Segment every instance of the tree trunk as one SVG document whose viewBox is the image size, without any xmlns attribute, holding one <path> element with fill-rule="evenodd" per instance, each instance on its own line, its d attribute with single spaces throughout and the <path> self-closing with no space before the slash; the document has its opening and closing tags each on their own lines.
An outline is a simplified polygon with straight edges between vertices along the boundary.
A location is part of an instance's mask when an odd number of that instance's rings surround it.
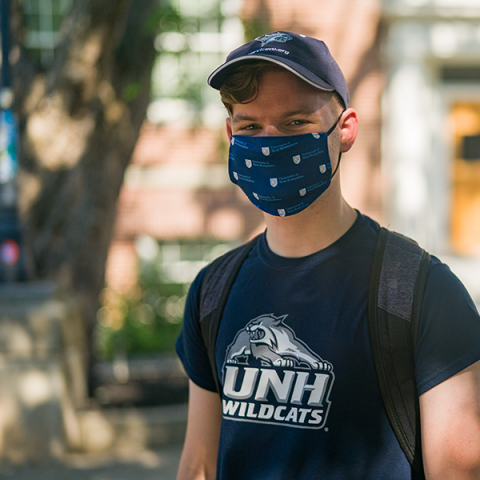
<svg viewBox="0 0 480 480">
<path fill-rule="evenodd" d="M 12 26 L 16 43 L 11 55 L 21 140 L 19 185 L 21 214 L 25 224 L 26 243 L 32 253 L 37 278 L 54 280 L 80 294 L 85 308 L 89 338 L 94 327 L 99 295 L 104 285 L 105 264 L 114 226 L 116 204 L 124 174 L 139 134 L 149 99 L 151 72 L 155 54 L 153 44 L 155 26 L 151 20 L 159 0 L 75 0 L 62 25 L 62 38 L 55 55 L 54 64 L 45 72 L 34 68 L 21 46 L 21 24 L 18 14 Z"/>
</svg>

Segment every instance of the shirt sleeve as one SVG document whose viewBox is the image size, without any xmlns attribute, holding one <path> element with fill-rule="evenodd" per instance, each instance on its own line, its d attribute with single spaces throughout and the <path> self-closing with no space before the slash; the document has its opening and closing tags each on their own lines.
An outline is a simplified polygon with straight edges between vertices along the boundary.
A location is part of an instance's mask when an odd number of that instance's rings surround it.
<svg viewBox="0 0 480 480">
<path fill-rule="evenodd" d="M 216 392 L 216 387 L 209 360 L 207 349 L 204 343 L 200 326 L 199 311 L 199 296 L 201 283 L 205 273 L 205 268 L 198 275 L 192 284 L 189 290 L 185 307 L 182 329 L 180 334 L 176 342 L 176 351 L 181 361 L 188 376 L 194 383 L 200 387 L 210 391 Z"/>
<path fill-rule="evenodd" d="M 480 318 L 474 303 L 462 283 L 451 271 L 448 266 L 433 257 L 431 266 L 427 281 L 418 336 L 418 340 L 415 357 L 416 361 L 415 370 L 418 394 L 420 395 L 468 367 L 480 359 Z"/>
</svg>

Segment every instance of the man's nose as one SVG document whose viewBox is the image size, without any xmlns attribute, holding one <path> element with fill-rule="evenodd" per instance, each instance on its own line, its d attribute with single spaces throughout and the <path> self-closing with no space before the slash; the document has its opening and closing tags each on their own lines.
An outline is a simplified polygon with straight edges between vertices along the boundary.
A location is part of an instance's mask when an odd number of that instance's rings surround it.
<svg viewBox="0 0 480 480">
<path fill-rule="evenodd" d="M 281 136 L 281 132 L 273 125 L 269 125 L 265 127 L 264 128 L 261 135 L 262 136 Z"/>
</svg>

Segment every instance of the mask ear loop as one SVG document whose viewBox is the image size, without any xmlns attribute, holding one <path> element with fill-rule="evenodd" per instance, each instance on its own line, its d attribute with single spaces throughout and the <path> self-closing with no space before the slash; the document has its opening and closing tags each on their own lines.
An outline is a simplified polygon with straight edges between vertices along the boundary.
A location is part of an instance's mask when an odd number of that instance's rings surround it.
<svg viewBox="0 0 480 480">
<path fill-rule="evenodd" d="M 344 109 L 334 124 L 327 133 L 327 137 L 332 133 L 337 126 L 339 121 L 343 115 L 343 114 L 345 111 Z M 331 179 L 333 179 L 333 178 L 337 172 L 338 168 L 339 168 L 342 155 L 342 151 L 341 153 L 340 151 L 338 160 L 337 165 L 332 175 L 331 174 Z"/>
<path fill-rule="evenodd" d="M 339 156 L 338 160 L 337 165 L 331 177 L 332 180 L 333 178 L 337 172 L 337 171 L 339 167 L 342 155 L 341 151 L 339 154 Z"/>
</svg>

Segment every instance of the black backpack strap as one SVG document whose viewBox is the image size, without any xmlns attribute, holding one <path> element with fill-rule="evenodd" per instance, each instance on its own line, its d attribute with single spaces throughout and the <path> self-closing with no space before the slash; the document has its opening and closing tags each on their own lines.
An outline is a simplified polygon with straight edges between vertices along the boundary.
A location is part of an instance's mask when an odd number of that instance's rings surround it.
<svg viewBox="0 0 480 480">
<path fill-rule="evenodd" d="M 200 323 L 203 339 L 207 348 L 209 359 L 218 393 L 221 395 L 222 389 L 216 366 L 215 349 L 218 331 L 223 312 L 228 296 L 239 271 L 243 263 L 258 240 L 259 235 L 249 242 L 237 248 L 230 251 L 213 261 L 208 267 L 201 284 L 199 302 L 199 311 Z"/>
<path fill-rule="evenodd" d="M 369 304 L 369 325 L 371 341 L 380 388 L 388 417 L 399 442 L 411 466 L 416 478 L 424 478 L 421 448 L 419 399 L 416 389 L 414 356 L 425 286 L 430 262 L 430 255 L 422 249 L 412 240 L 382 228 L 379 232 L 372 271 Z"/>
</svg>

